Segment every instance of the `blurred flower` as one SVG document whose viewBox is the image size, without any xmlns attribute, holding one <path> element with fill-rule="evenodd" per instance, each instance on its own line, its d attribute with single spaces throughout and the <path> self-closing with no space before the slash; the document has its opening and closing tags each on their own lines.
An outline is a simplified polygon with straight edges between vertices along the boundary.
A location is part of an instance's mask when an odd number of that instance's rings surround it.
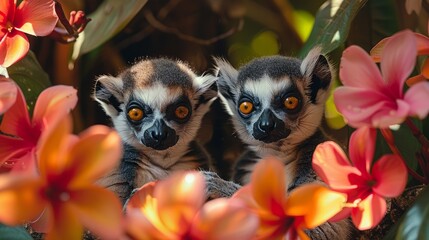
<svg viewBox="0 0 429 240">
<path fill-rule="evenodd" d="M 0 115 L 2 114 L 10 108 L 14 103 L 16 99 L 17 91 L 17 86 L 11 79 L 4 77 L 0 75 Z"/>
<path fill-rule="evenodd" d="M 8 225 L 17 225 L 34 219 L 42 214 L 43 222 L 34 226 L 37 231 L 47 231 L 47 239 L 81 239 L 84 225 L 95 234 L 103 238 L 118 239 L 121 233 L 121 204 L 118 198 L 111 192 L 92 183 L 117 165 L 121 155 L 121 141 L 119 135 L 108 128 L 100 125 L 91 127 L 81 134 L 78 139 L 70 134 L 72 129 L 71 119 L 67 117 L 43 134 L 37 154 L 37 165 L 40 176 L 33 174 L 12 173 L 0 176 L 0 221 Z"/>
<path fill-rule="evenodd" d="M 260 224 L 257 234 L 257 239 L 276 239 L 287 235 L 289 239 L 297 239 L 298 235 L 302 239 L 309 239 L 303 230 L 316 227 L 323 223 L 342 210 L 346 197 L 344 194 L 335 192 L 328 189 L 320 184 L 316 183 L 301 186 L 292 191 L 288 198 L 286 194 L 286 181 L 284 169 L 284 165 L 278 160 L 271 158 L 267 158 L 257 164 L 253 171 L 250 183 L 239 190 L 233 197 L 243 200 L 249 208 L 259 216 Z"/>
<path fill-rule="evenodd" d="M 258 223 L 256 216 L 252 215 L 242 204 L 240 200 L 220 199 L 216 199 L 204 204 L 205 197 L 204 190 L 205 186 L 203 176 L 197 172 L 179 172 L 162 181 L 148 183 L 135 192 L 129 201 L 126 207 L 126 223 L 128 235 L 133 239 L 248 239 L 255 233 Z"/>
<path fill-rule="evenodd" d="M 54 7 L 54 0 L 24 0 L 16 7 L 17 1 L 15 0 L 2 0 L 0 4 L 0 66 L 8 67 L 25 56 L 29 49 L 29 42 L 25 33 L 36 36 L 46 36 L 52 32 L 58 20 Z"/>
<path fill-rule="evenodd" d="M 421 73 L 406 80 L 407 85 L 410 86 L 419 82 L 429 79 L 429 58 L 426 58 L 423 64 L 421 71 Z M 429 38 L 419 33 L 414 33 L 415 38 L 417 43 L 417 55 L 429 55 Z M 381 60 L 382 53 L 384 49 L 386 44 L 389 40 L 392 37 L 388 37 L 383 39 L 379 42 L 371 49 L 370 54 L 374 61 L 376 62 L 380 62 Z M 429 33 L 429 28 L 428 30 Z M 428 26 L 429 27 L 429 23 Z"/>
<path fill-rule="evenodd" d="M 338 87 L 334 93 L 334 101 L 339 111 L 346 119 L 348 124 L 353 127 L 370 126 L 381 128 L 386 128 L 394 124 L 398 124 L 403 122 L 407 116 L 416 116 L 422 119 L 429 113 L 429 104 L 426 103 L 429 96 L 429 82 L 420 82 L 410 87 L 404 95 L 403 91 L 404 83 L 412 71 L 415 65 L 417 51 L 416 42 L 414 35 L 411 31 L 406 30 L 392 36 L 386 43 L 381 59 L 381 73 L 369 55 L 364 50 L 357 46 L 351 46 L 344 51 L 341 61 L 340 72 L 340 78 L 344 86 Z"/>
<path fill-rule="evenodd" d="M 18 87 L 16 101 L 4 115 L 0 127 L 1 134 L 0 135 L 0 165 L 2 170 L 8 170 L 12 168 L 25 169 L 31 169 L 35 162 L 35 153 L 37 144 L 42 133 L 59 119 L 61 119 L 73 109 L 77 102 L 77 98 L 76 91 L 73 87 L 57 85 L 46 89 L 40 94 L 35 105 L 33 116 L 31 121 L 22 91 Z"/>
<path fill-rule="evenodd" d="M 347 194 L 347 202 L 352 204 L 351 214 L 353 223 L 361 230 L 365 230 L 376 226 L 381 220 L 386 212 L 386 202 L 384 197 L 395 197 L 402 193 L 405 187 L 407 180 L 407 170 L 405 165 L 397 155 L 390 154 L 382 156 L 371 168 L 371 164 L 374 156 L 376 135 L 375 129 L 363 127 L 356 130 L 351 136 L 349 147 L 349 152 L 350 162 L 344 152 L 336 143 L 329 141 L 318 145 L 313 156 L 313 168 L 322 179 L 334 190 Z"/>
</svg>

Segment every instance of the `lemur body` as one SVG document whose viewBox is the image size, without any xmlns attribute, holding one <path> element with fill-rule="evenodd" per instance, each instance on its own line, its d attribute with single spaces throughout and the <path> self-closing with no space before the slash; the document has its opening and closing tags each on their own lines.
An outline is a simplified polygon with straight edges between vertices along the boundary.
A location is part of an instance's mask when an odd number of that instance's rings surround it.
<svg viewBox="0 0 429 240">
<path fill-rule="evenodd" d="M 135 64 L 116 77 L 108 76 L 102 76 L 97 79 L 94 96 L 106 113 L 112 119 L 113 125 L 122 138 L 124 149 L 123 158 L 118 168 L 100 180 L 99 183 L 115 192 L 124 203 L 133 189 L 139 187 L 148 182 L 165 178 L 173 171 L 180 170 L 203 169 L 208 168 L 210 159 L 207 153 L 195 140 L 199 128 L 203 117 L 209 109 L 211 104 L 217 97 L 217 90 L 212 89 L 216 79 L 212 76 L 197 76 L 185 63 L 161 58 L 142 60 Z"/>
<path fill-rule="evenodd" d="M 332 76 L 329 64 L 326 58 L 321 54 L 318 48 L 312 50 L 304 60 L 280 56 L 263 57 L 254 60 L 237 70 L 224 60 L 216 59 L 219 78 L 217 82 L 220 96 L 228 111 L 232 116 L 232 121 L 237 134 L 248 147 L 246 151 L 237 162 L 233 171 L 233 181 L 242 185 L 249 182 L 251 173 L 256 163 L 266 156 L 274 156 L 285 164 L 288 192 L 302 184 L 319 180 L 312 167 L 312 156 L 316 146 L 326 140 L 320 128 L 325 102 L 328 96 Z M 352 231 L 351 223 L 347 220 L 336 223 L 326 223 L 308 232 L 312 239 L 347 239 Z"/>
</svg>

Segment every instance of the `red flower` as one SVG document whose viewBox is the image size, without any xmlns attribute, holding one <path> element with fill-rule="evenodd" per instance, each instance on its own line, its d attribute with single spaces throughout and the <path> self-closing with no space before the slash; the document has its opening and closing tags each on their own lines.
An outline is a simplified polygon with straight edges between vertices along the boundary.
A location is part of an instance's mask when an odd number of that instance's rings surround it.
<svg viewBox="0 0 429 240">
<path fill-rule="evenodd" d="M 25 33 L 36 36 L 46 36 L 52 32 L 58 20 L 54 7 L 54 0 L 24 0 L 16 7 L 16 0 L 2 0 L 0 3 L 0 65 L 4 67 L 8 67 L 25 56 L 29 49 L 29 43 Z"/>
<path fill-rule="evenodd" d="M 0 169 L 7 170 L 14 167 L 30 169 L 35 162 L 35 150 L 42 132 L 59 119 L 61 119 L 73 109 L 77 102 L 76 90 L 72 87 L 68 86 L 57 85 L 46 89 L 40 94 L 35 105 L 33 115 L 31 121 L 22 91 L 18 87 L 16 101 L 4 115 L 0 127 L 0 131 L 5 134 L 0 134 Z M 14 164 L 19 162 L 19 165 Z"/>
<path fill-rule="evenodd" d="M 371 167 L 375 149 L 376 130 L 367 127 L 363 127 L 358 129 L 352 134 L 349 145 L 349 156 L 351 161 L 349 161 L 346 155 L 343 151 L 336 143 L 329 141 L 318 145 L 313 156 L 313 168 L 322 179 L 334 190 L 347 194 L 347 202 L 354 206 L 351 210 L 351 214 L 353 222 L 360 230 L 365 230 L 376 226 L 382 219 L 386 211 L 386 202 L 384 197 L 395 197 L 402 193 L 405 187 L 407 180 L 407 171 L 406 167 L 399 157 L 392 154 L 384 155 Z M 343 212 L 342 217 L 349 215 Z M 350 212 L 350 208 L 344 211 Z"/>
</svg>

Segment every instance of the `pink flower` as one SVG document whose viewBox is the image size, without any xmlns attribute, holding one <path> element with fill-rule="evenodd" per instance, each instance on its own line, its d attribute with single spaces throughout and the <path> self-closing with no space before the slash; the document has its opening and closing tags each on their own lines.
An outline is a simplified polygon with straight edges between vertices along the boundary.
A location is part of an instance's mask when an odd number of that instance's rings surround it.
<svg viewBox="0 0 429 240">
<path fill-rule="evenodd" d="M 24 0 L 16 7 L 16 0 L 2 0 L 0 3 L 0 66 L 8 67 L 25 56 L 29 49 L 29 43 L 25 33 L 36 36 L 44 36 L 50 34 L 53 30 L 58 20 L 54 7 L 54 0 Z"/>
<path fill-rule="evenodd" d="M 58 85 L 45 89 L 39 96 L 35 105 L 32 120 L 30 118 L 25 100 L 22 92 L 18 87 L 18 93 L 14 105 L 3 115 L 3 119 L 0 126 L 0 131 L 4 134 L 0 134 L 0 169 L 4 171 L 11 168 L 28 169 L 35 163 L 35 150 L 42 132 L 59 119 L 63 118 L 67 114 L 74 108 L 77 102 L 76 90 L 69 86 Z M 18 165 L 15 163 L 21 163 Z"/>
<path fill-rule="evenodd" d="M 349 147 L 349 152 L 350 162 L 342 149 L 336 143 L 329 141 L 318 145 L 313 156 L 313 168 L 322 179 L 334 190 L 347 194 L 347 202 L 355 205 L 351 210 L 352 222 L 361 230 L 365 230 L 373 227 L 379 223 L 383 217 L 386 211 L 386 202 L 384 197 L 395 197 L 402 193 L 405 187 L 407 180 L 407 170 L 405 165 L 397 155 L 390 154 L 382 156 L 371 168 L 371 164 L 374 156 L 376 132 L 375 130 L 367 127 L 363 127 L 356 130 L 351 136 Z"/>
<path fill-rule="evenodd" d="M 362 48 L 355 46 L 351 46 L 344 51 L 341 61 L 340 70 L 340 77 L 344 86 L 337 88 L 334 93 L 334 101 L 339 111 L 345 118 L 349 125 L 353 127 L 370 126 L 380 128 L 385 128 L 390 125 L 402 123 L 407 116 L 416 116 L 421 119 L 427 116 L 429 109 L 427 102 L 429 98 L 429 82 L 420 82 L 410 87 L 404 95 L 403 88 L 405 81 L 412 71 L 415 65 L 417 50 L 415 35 L 410 30 L 405 30 L 394 35 L 387 41 L 381 56 L 381 73 L 369 55 Z"/>
<path fill-rule="evenodd" d="M 4 77 L 0 75 L 0 115 L 2 114 L 11 107 L 14 103 L 16 99 L 17 91 L 17 85 L 10 79 Z"/>
</svg>

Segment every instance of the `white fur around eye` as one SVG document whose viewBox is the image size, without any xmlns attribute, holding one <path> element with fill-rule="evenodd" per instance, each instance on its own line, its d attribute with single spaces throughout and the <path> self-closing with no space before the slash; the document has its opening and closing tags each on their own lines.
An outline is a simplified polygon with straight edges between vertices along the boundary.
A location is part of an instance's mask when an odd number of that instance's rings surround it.
<svg viewBox="0 0 429 240">
<path fill-rule="evenodd" d="M 244 91 L 256 97 L 261 100 L 262 108 L 269 108 L 272 100 L 275 95 L 292 85 L 291 79 L 285 77 L 285 78 L 279 81 L 278 80 L 274 80 L 265 74 L 262 78 L 256 81 L 251 80 L 247 81 L 244 87 Z"/>
<path fill-rule="evenodd" d="M 148 88 L 142 89 L 137 89 L 132 93 L 138 100 L 143 102 L 149 106 L 153 109 L 163 109 L 169 104 L 173 102 L 183 95 L 183 90 L 178 88 L 174 88 L 172 89 L 165 86 L 161 84 L 156 84 Z"/>
</svg>

